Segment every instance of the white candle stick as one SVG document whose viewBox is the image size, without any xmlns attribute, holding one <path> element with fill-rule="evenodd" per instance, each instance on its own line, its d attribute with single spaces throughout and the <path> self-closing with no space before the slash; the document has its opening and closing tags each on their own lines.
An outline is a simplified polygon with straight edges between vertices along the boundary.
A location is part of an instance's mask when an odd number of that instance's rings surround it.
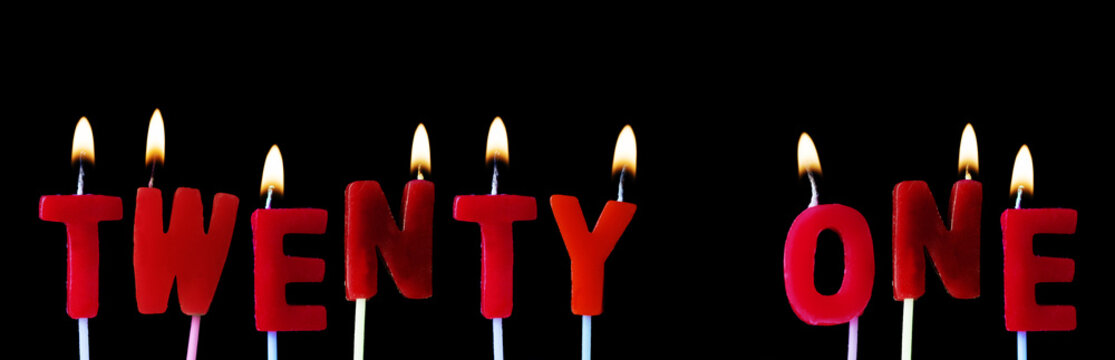
<svg viewBox="0 0 1115 360">
<path fill-rule="evenodd" d="M 358 298 L 355 304 L 355 318 L 354 341 L 354 351 L 353 360 L 362 360 L 364 357 L 364 344 L 365 330 L 366 308 L 366 299 Z"/>
<path fill-rule="evenodd" d="M 913 321 L 914 298 L 903 299 L 902 335 L 901 340 L 901 360 L 911 360 L 912 356 L 912 343 Z"/>
<path fill-rule="evenodd" d="M 592 321 L 592 316 L 588 315 L 583 315 L 582 320 L 581 359 L 584 360 L 591 360 L 591 343 Z"/>
<path fill-rule="evenodd" d="M 268 360 L 277 360 L 277 331 L 267 331 L 267 352 Z"/>
<path fill-rule="evenodd" d="M 503 345 L 502 322 L 502 318 L 493 318 L 492 321 L 493 343 L 493 356 L 494 360 L 503 360 Z"/>
<path fill-rule="evenodd" d="M 89 360 L 89 341 L 88 318 L 79 318 L 78 321 L 79 343 L 79 360 Z"/>
</svg>

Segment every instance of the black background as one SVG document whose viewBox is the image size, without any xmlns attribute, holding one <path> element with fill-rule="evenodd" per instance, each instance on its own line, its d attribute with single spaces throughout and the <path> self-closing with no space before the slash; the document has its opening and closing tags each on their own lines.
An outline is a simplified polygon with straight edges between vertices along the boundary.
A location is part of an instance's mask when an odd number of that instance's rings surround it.
<svg viewBox="0 0 1115 360">
<path fill-rule="evenodd" d="M 327 305 L 328 330 L 279 334 L 280 355 L 286 358 L 347 358 L 351 355 L 353 303 L 343 300 L 343 191 L 352 180 L 378 180 L 396 212 L 407 173 L 413 128 L 421 121 L 429 130 L 437 198 L 434 229 L 434 297 L 426 300 L 402 299 L 382 267 L 379 294 L 368 303 L 367 358 L 489 358 L 491 324 L 479 314 L 479 232 L 476 225 L 450 219 L 453 196 L 488 192 L 491 171 L 482 161 L 486 133 L 493 116 L 503 116 L 509 132 L 511 163 L 501 174 L 501 192 L 537 197 L 538 220 L 515 224 L 515 309 L 504 325 L 507 358 L 570 358 L 579 356 L 580 319 L 569 311 L 569 261 L 547 202 L 552 194 L 578 195 L 591 225 L 617 188 L 609 172 L 616 135 L 625 123 L 633 125 L 639 145 L 638 176 L 627 185 L 627 200 L 640 205 L 634 219 L 607 261 L 604 314 L 594 319 L 594 354 L 600 358 L 660 357 L 685 354 L 772 357 L 845 356 L 846 326 L 814 327 L 797 320 L 785 297 L 781 263 L 786 231 L 809 200 L 809 183 L 797 177 L 795 150 L 801 131 L 812 134 L 822 160 L 821 202 L 846 204 L 864 213 L 873 234 L 876 266 L 873 295 L 861 319 L 860 354 L 865 358 L 890 358 L 899 353 L 901 304 L 892 298 L 890 247 L 891 190 L 899 180 L 926 180 L 943 210 L 954 180 L 961 129 L 970 121 L 977 131 L 984 196 L 981 247 L 981 298 L 952 300 L 930 269 L 926 295 L 916 303 L 914 350 L 917 358 L 1014 356 L 1014 335 L 1003 328 L 1001 211 L 1014 203 L 1009 196 L 1010 168 L 1020 145 L 1029 144 L 1035 161 L 1036 196 L 1023 202 L 1025 207 L 1066 207 L 1080 210 L 1076 235 L 1038 239 L 1037 253 L 1074 258 L 1077 275 L 1072 284 L 1039 286 L 1039 302 L 1076 305 L 1079 325 L 1074 332 L 1031 333 L 1030 350 L 1035 358 L 1079 357 L 1091 352 L 1110 310 L 1099 292 L 1108 282 L 1102 233 L 1109 154 L 1094 123 L 1110 121 L 1090 54 L 1052 39 L 1035 49 L 1027 42 L 947 49 L 907 45 L 898 37 L 865 46 L 837 36 L 797 41 L 701 40 L 663 32 L 637 42 L 617 34 L 586 45 L 557 37 L 502 43 L 448 41 L 395 47 L 382 44 L 380 36 L 351 44 L 292 37 L 259 43 L 247 35 L 220 44 L 152 42 L 141 51 L 118 53 L 113 48 L 24 61 L 4 110 L 11 221 L 15 227 L 4 247 L 11 276 L 6 298 L 16 348 L 26 347 L 47 358 L 76 358 L 76 324 L 65 313 L 65 238 L 63 225 L 37 219 L 38 196 L 73 192 L 77 170 L 68 163 L 74 125 L 80 116 L 89 116 L 96 141 L 96 166 L 88 172 L 86 192 L 123 197 L 124 220 L 101 224 L 100 311 L 90 322 L 93 357 L 182 357 L 190 324 L 173 295 L 167 315 L 139 315 L 135 306 L 131 243 L 135 189 L 147 183 L 143 154 L 150 112 L 160 107 L 166 123 L 167 159 L 155 178 L 169 210 L 170 193 L 178 186 L 200 188 L 208 211 L 214 192 L 240 196 L 237 226 L 217 294 L 202 323 L 199 358 L 264 358 L 266 339 L 254 326 L 250 213 L 262 205 L 258 188 L 264 158 L 271 143 L 282 147 L 286 173 L 286 194 L 275 206 L 327 208 L 330 222 L 325 236 L 289 236 L 287 253 L 326 259 L 325 282 L 288 288 L 291 302 Z M 818 267 L 819 287 L 834 292 L 842 268 L 838 242 L 822 238 Z"/>
</svg>

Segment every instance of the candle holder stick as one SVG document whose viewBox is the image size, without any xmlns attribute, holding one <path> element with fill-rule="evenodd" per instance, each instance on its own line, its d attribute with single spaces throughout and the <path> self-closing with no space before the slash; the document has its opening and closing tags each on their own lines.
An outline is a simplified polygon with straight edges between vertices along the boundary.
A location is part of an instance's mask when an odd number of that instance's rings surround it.
<svg viewBox="0 0 1115 360">
<path fill-rule="evenodd" d="M 359 298 L 355 300 L 355 318 L 354 341 L 354 345 L 353 360 L 362 360 L 364 356 L 365 318 L 366 320 L 366 299 Z"/>
<path fill-rule="evenodd" d="M 191 319 L 190 333 L 189 334 L 186 360 L 195 360 L 197 352 L 198 342 L 200 326 L 200 315 L 193 315 Z"/>
<path fill-rule="evenodd" d="M 493 343 L 493 360 L 503 360 L 503 339 L 502 322 L 502 318 L 493 318 L 492 321 Z"/>
<path fill-rule="evenodd" d="M 591 360 L 591 349 L 592 315 L 583 315 L 582 319 L 581 360 Z"/>
</svg>

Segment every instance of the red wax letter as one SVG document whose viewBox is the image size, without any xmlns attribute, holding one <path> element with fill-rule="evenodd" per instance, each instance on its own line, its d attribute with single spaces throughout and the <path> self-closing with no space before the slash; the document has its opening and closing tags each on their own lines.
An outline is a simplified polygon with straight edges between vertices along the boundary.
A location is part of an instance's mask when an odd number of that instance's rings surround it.
<svg viewBox="0 0 1115 360">
<path fill-rule="evenodd" d="M 801 320 L 812 325 L 834 325 L 844 323 L 861 314 L 869 301 L 874 273 L 872 242 L 867 222 L 859 212 L 847 206 L 836 204 L 813 206 L 801 213 L 795 220 L 788 233 L 784 255 L 784 274 L 787 296 L 794 311 Z M 814 258 L 818 237 L 823 230 L 834 230 L 842 239 L 844 254 L 844 274 L 840 290 L 834 295 L 821 295 L 814 287 Z"/>
<path fill-rule="evenodd" d="M 1037 305 L 1035 298 L 1035 284 L 1041 282 L 1071 282 L 1074 275 L 1074 261 L 1070 259 L 1036 256 L 1033 252 L 1033 234 L 1071 234 L 1075 232 L 1077 213 L 1074 209 L 1008 209 L 1001 215 L 1004 249 L 1004 263 L 1005 323 L 1007 331 L 1064 331 L 1076 329 L 1076 314 L 1075 307 L 1068 305 Z"/>
<path fill-rule="evenodd" d="M 432 222 L 434 195 L 434 183 L 422 180 L 414 180 L 407 183 L 402 203 L 403 221 L 402 232 L 398 229 L 380 185 L 374 181 L 359 181 L 351 183 L 346 189 L 345 240 L 346 272 L 346 296 L 348 300 L 368 299 L 377 293 L 377 259 L 375 248 L 379 248 L 401 294 L 412 299 L 429 298 L 432 294 Z"/>
<path fill-rule="evenodd" d="M 550 200 L 555 220 L 565 243 L 571 259 L 572 289 L 572 313 L 579 315 L 598 315 L 602 313 L 602 302 L 605 261 L 634 215 L 636 208 L 635 204 L 616 201 L 608 201 L 592 232 L 588 231 L 585 219 L 576 197 L 561 195 L 553 195 Z"/>
<path fill-rule="evenodd" d="M 481 231 L 482 266 L 481 279 L 481 312 L 488 319 L 509 317 L 512 309 L 512 291 L 513 247 L 512 222 L 517 221 L 532 220 L 536 219 L 536 200 L 532 197 L 513 195 L 469 195 L 455 197 L 454 216 L 455 220 L 479 223 Z"/>
<path fill-rule="evenodd" d="M 324 274 L 325 266 L 323 259 L 285 256 L 283 250 L 283 235 L 288 234 L 323 234 L 326 228 L 327 212 L 321 209 L 259 209 L 254 212 L 252 218 L 252 227 L 254 232 L 255 272 L 255 306 L 257 331 L 318 331 L 326 329 L 326 308 L 320 305 L 301 305 L 293 306 L 286 303 L 285 284 L 293 282 L 322 282 Z"/>
<path fill-rule="evenodd" d="M 208 310 L 215 292 L 226 259 L 234 229 L 238 198 L 230 194 L 222 193 L 215 194 L 208 234 L 205 230 L 201 195 L 198 190 L 189 188 L 178 188 L 175 194 L 168 233 L 163 234 L 163 215 L 161 191 L 155 188 L 138 188 L 134 232 L 134 263 L 136 279 L 136 295 L 139 312 L 146 314 L 165 313 L 171 287 L 177 277 L 179 302 L 181 310 L 186 315 L 204 315 Z"/>
<path fill-rule="evenodd" d="M 120 220 L 122 216 L 122 203 L 119 197 L 96 195 L 56 195 L 41 197 L 39 218 L 46 221 L 65 223 L 68 238 L 67 247 L 67 313 L 74 319 L 96 317 L 98 308 L 98 277 L 99 257 L 98 222 Z"/>
<path fill-rule="evenodd" d="M 933 261 L 945 287 L 951 296 L 962 299 L 971 299 L 979 297 L 979 278 L 980 272 L 979 249 L 980 214 L 982 193 L 982 186 L 978 181 L 962 180 L 954 184 L 950 201 L 949 218 L 951 222 L 951 230 L 946 228 L 937 209 L 933 196 L 925 182 L 919 181 L 905 181 L 896 185 L 893 194 L 893 286 L 895 299 L 916 299 L 925 293 L 925 248 Z"/>
</svg>

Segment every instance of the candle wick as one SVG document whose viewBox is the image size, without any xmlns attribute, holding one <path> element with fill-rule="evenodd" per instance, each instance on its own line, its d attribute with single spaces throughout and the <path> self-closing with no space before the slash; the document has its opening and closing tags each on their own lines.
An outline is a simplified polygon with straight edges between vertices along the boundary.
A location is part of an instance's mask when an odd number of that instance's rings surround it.
<svg viewBox="0 0 1115 360">
<path fill-rule="evenodd" d="M 819 204 L 818 200 L 819 196 L 816 182 L 814 176 L 812 172 L 807 172 L 808 177 L 810 181 L 811 189 L 811 200 L 808 207 L 813 207 Z"/>
<path fill-rule="evenodd" d="M 624 182 L 625 178 L 626 166 L 622 167 L 620 172 L 618 188 L 617 201 L 622 202 L 624 201 Z"/>
<path fill-rule="evenodd" d="M 84 195 L 84 173 L 83 158 L 79 158 L 79 172 L 78 176 L 76 194 L 79 195 Z"/>
<path fill-rule="evenodd" d="M 420 167 L 417 171 L 417 179 L 420 180 L 424 180 L 424 177 L 421 171 L 421 169 Z"/>
<path fill-rule="evenodd" d="M 156 164 L 152 163 L 151 174 L 149 178 L 148 187 L 153 187 L 153 184 L 155 172 L 155 165 Z"/>
<path fill-rule="evenodd" d="M 966 165 L 965 170 L 965 179 L 967 180 L 971 180 L 972 178 L 968 167 Z"/>
<path fill-rule="evenodd" d="M 274 189 L 274 185 L 272 185 L 268 187 L 266 200 L 265 203 L 265 209 L 269 209 L 271 208 L 272 196 Z"/>
<path fill-rule="evenodd" d="M 498 160 L 493 159 L 493 171 L 491 187 L 491 195 L 495 195 L 498 194 L 498 174 L 499 176 L 498 169 Z"/>
<path fill-rule="evenodd" d="M 1015 203 L 1015 209 L 1020 209 L 1021 207 L 1021 203 L 1024 186 L 1020 185 L 1018 188 L 1017 195 Z"/>
</svg>

